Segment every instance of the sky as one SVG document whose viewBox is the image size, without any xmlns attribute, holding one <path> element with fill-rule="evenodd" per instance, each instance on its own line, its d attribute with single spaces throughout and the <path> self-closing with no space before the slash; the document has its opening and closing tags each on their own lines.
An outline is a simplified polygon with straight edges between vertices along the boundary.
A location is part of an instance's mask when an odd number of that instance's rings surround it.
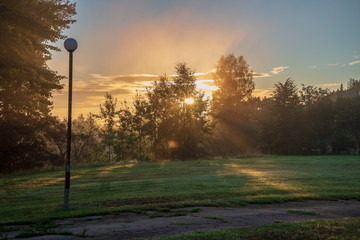
<svg viewBox="0 0 360 240">
<path fill-rule="evenodd" d="M 360 33 L 359 29 L 360 17 L 360 0 L 191 0 L 75 0 L 77 14 L 73 17 L 78 21 L 63 33 L 77 40 L 78 48 L 74 53 L 73 94 L 73 115 L 97 113 L 106 93 L 111 93 L 120 102 L 125 100 L 131 102 L 137 90 L 141 93 L 162 74 L 173 75 L 176 63 L 185 62 L 196 72 L 199 89 L 205 90 L 209 97 L 214 86 L 211 73 L 221 55 L 233 54 L 244 57 L 254 74 L 255 89 L 254 94 L 258 96 L 270 96 L 275 83 L 284 81 L 291 77 L 300 88 L 302 84 L 337 90 L 342 82 L 345 88 L 349 78 L 360 79 Z M 61 40 L 55 43 L 62 51 L 53 53 L 53 57 L 47 65 L 61 75 L 68 76 L 68 55 Z M 64 89 L 53 94 L 53 114 L 62 118 L 67 116 L 68 79 L 63 79 Z"/>
</svg>

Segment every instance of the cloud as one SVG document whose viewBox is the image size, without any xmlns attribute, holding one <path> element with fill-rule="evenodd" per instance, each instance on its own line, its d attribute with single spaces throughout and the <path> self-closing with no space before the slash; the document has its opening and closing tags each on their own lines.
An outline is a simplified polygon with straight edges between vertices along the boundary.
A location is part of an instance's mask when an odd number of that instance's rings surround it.
<svg viewBox="0 0 360 240">
<path fill-rule="evenodd" d="M 271 95 L 273 91 L 273 88 L 268 88 L 270 89 L 256 89 L 253 91 L 253 95 L 256 97 L 262 97 L 260 98 L 267 97 L 271 96 Z"/>
<path fill-rule="evenodd" d="M 278 67 L 272 68 L 271 73 L 274 75 L 280 74 L 282 72 L 286 69 L 290 67 L 286 66 L 280 66 Z"/>
<path fill-rule="evenodd" d="M 307 67 L 311 69 L 316 69 L 318 67 L 314 65 L 312 66 Z"/>
<path fill-rule="evenodd" d="M 290 67 L 287 66 L 281 66 L 277 67 L 272 68 L 272 70 L 268 73 L 260 73 L 254 72 L 253 75 L 254 78 L 257 78 L 270 77 L 274 75 L 277 75 L 281 73 L 286 69 Z"/>
<path fill-rule="evenodd" d="M 279 74 L 289 67 L 287 66 L 281 66 L 279 67 L 275 67 L 268 73 L 263 73 L 253 72 L 253 77 L 256 78 L 260 78 L 271 77 L 271 76 Z M 207 72 L 201 73 L 195 73 L 194 75 L 196 76 L 197 80 L 202 80 L 213 79 L 213 74 L 215 73 L 216 69 L 212 69 L 212 70 Z"/>
<path fill-rule="evenodd" d="M 336 64 L 328 64 L 328 66 L 337 66 L 339 64 L 334 63 Z"/>
<path fill-rule="evenodd" d="M 107 92 L 111 94 L 120 101 L 126 100 L 131 102 L 136 92 L 145 93 L 147 87 L 151 86 L 154 81 L 159 80 L 160 76 L 152 74 L 134 74 L 112 75 L 104 75 L 96 73 L 88 74 L 92 79 L 86 81 L 80 80 L 74 81 L 73 86 L 73 108 L 74 116 L 88 112 L 97 113 L 99 110 L 99 105 L 104 102 L 104 97 Z M 205 92 L 206 97 L 210 97 L 213 90 L 217 90 L 212 75 L 213 70 L 208 72 L 200 73 L 195 73 L 197 81 L 196 82 L 197 88 Z M 53 111 L 54 115 L 66 116 L 67 108 L 67 102 L 68 90 L 66 86 L 63 91 L 54 93 L 54 99 L 57 104 Z"/>
<path fill-rule="evenodd" d="M 106 75 L 96 74 L 92 73 L 94 74 L 88 74 L 92 77 L 96 79 L 107 80 L 113 82 L 133 83 L 137 83 L 144 82 L 148 81 L 155 80 L 159 79 L 159 75 L 149 74 L 135 74 L 115 75 Z"/>
<path fill-rule="evenodd" d="M 266 73 L 258 73 L 254 72 L 253 75 L 254 79 L 255 78 L 270 77 L 271 75 L 272 74 Z"/>
<path fill-rule="evenodd" d="M 347 64 L 351 66 L 353 65 L 358 64 L 360 63 L 360 60 L 355 60 L 357 61 L 353 61 L 349 63 Z"/>
<path fill-rule="evenodd" d="M 215 87 L 214 80 L 210 79 L 206 80 L 198 80 L 197 79 L 196 84 L 198 88 L 198 89 L 205 90 L 211 90 L 209 91 L 217 90 L 218 88 L 216 85 Z"/>
<path fill-rule="evenodd" d="M 360 56 L 355 56 L 352 58 L 357 59 L 359 59 L 360 57 Z"/>
<path fill-rule="evenodd" d="M 153 74 L 129 74 L 109 75 L 105 75 L 97 73 L 92 73 L 88 75 L 92 78 L 86 81 L 82 80 L 78 80 L 74 82 L 73 91 L 74 104 L 73 108 L 75 116 L 85 112 L 91 112 L 95 113 L 99 111 L 99 105 L 103 103 L 105 94 L 109 93 L 120 100 L 119 101 L 132 99 L 137 91 L 141 93 L 145 93 L 147 87 L 151 86 L 154 81 L 159 80 L 160 76 Z M 206 72 L 197 72 L 193 74 L 196 76 L 196 82 L 197 88 L 205 92 L 205 96 L 211 98 L 212 92 L 217 89 L 214 83 L 213 77 L 214 69 Z M 54 109 L 54 114 L 62 116 L 66 116 L 67 106 L 65 105 L 68 93 L 66 86 L 61 93 L 54 94 L 54 99 L 58 103 Z M 287 66 L 273 67 L 269 73 L 253 73 L 253 78 L 270 77 L 279 74 L 289 67 Z M 265 96 L 270 95 L 271 90 L 262 89 L 258 89 L 253 93 L 258 96 Z M 175 75 L 167 75 L 171 77 Z"/>
<path fill-rule="evenodd" d="M 89 75 L 93 78 L 87 81 L 79 80 L 73 82 L 73 108 L 74 116 L 84 113 L 91 112 L 96 114 L 99 110 L 99 105 L 104 102 L 104 97 L 106 93 L 110 93 L 121 101 L 128 99 L 132 99 L 137 89 L 145 88 L 143 84 L 149 79 L 156 79 L 158 76 L 138 74 L 132 75 L 103 75 L 94 73 Z M 53 99 L 56 104 L 53 110 L 53 114 L 60 116 L 66 116 L 67 108 L 67 102 L 68 90 L 66 86 L 60 93 L 55 93 Z"/>
</svg>

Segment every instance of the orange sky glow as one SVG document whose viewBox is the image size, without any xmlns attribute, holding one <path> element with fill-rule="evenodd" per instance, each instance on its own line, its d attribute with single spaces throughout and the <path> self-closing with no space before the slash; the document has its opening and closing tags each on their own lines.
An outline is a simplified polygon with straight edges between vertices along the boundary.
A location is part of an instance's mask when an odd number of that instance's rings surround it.
<svg viewBox="0 0 360 240">
<path fill-rule="evenodd" d="M 73 113 L 75 117 L 81 114 L 86 114 L 90 112 L 94 113 L 98 113 L 100 104 L 104 102 L 106 92 L 110 93 L 120 101 L 126 101 L 130 104 L 136 93 L 146 94 L 146 89 L 152 86 L 154 81 L 159 80 L 159 75 L 145 74 L 110 75 L 90 74 L 89 76 L 93 80 L 83 81 L 74 81 L 73 86 Z M 212 71 L 202 73 L 195 73 L 197 89 L 204 92 L 206 98 L 211 99 L 212 97 L 212 91 L 217 89 L 212 78 Z M 52 112 L 59 117 L 65 117 L 67 113 L 67 103 L 68 91 L 66 87 L 60 92 L 54 93 L 55 107 Z M 253 93 L 254 96 L 262 97 L 270 95 L 271 91 L 268 89 L 256 89 Z M 255 73 L 253 78 L 257 78 L 270 76 L 271 73 Z M 168 77 L 171 79 L 172 75 Z"/>
<path fill-rule="evenodd" d="M 323 2 L 281 1 L 274 3 L 265 0 L 253 1 L 231 1 L 219 2 L 210 0 L 186 1 L 116 1 L 70 0 L 77 3 L 76 23 L 63 33 L 77 40 L 79 45 L 74 54 L 73 95 L 73 116 L 90 113 L 98 113 L 100 104 L 104 102 L 104 95 L 109 92 L 120 101 L 131 102 L 136 92 L 145 93 L 146 88 L 161 75 L 171 76 L 177 63 L 185 61 L 196 73 L 198 89 L 205 91 L 207 97 L 211 97 L 211 92 L 216 89 L 213 79 L 212 72 L 220 56 L 233 53 L 237 56 L 244 56 L 254 74 L 255 89 L 253 95 L 262 97 L 271 95 L 275 82 L 284 81 L 290 77 L 300 84 L 336 89 L 350 78 L 358 78 L 360 73 L 360 49 L 357 32 L 353 30 L 360 17 L 356 10 L 359 3 L 349 1 L 327 4 Z M 53 53 L 53 59 L 47 63 L 49 67 L 64 76 L 68 76 L 68 55 L 61 40 L 54 44 L 63 51 Z M 64 90 L 53 94 L 54 107 L 51 113 L 62 118 L 67 116 L 68 79 L 63 79 Z"/>
</svg>

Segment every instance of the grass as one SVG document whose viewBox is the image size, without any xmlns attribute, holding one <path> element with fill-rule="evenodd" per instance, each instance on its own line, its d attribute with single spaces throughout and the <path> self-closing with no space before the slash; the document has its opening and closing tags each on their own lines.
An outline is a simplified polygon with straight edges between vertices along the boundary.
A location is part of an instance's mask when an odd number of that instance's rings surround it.
<svg viewBox="0 0 360 240">
<path fill-rule="evenodd" d="M 206 232 L 198 232 L 191 234 L 186 234 L 168 237 L 164 237 L 156 238 L 156 240 L 220 240 L 224 239 L 231 240 L 243 240 L 247 239 L 256 240 L 286 240 L 290 239 L 295 240 L 321 240 L 360 239 L 359 231 L 360 227 L 360 218 L 352 218 L 354 219 L 334 220 L 322 220 L 306 222 L 284 223 L 280 223 L 258 227 L 243 228 L 222 230 Z"/>
<path fill-rule="evenodd" d="M 57 226 L 57 225 L 52 222 L 52 221 L 48 219 L 44 219 L 44 220 L 35 223 L 31 225 L 24 229 L 18 229 L 16 230 L 21 230 L 20 233 L 15 236 L 15 238 L 26 238 L 38 236 L 53 235 L 74 235 L 73 233 L 68 231 L 64 231 L 58 232 L 50 230 L 49 229 L 58 227 Z"/>
<path fill-rule="evenodd" d="M 290 209 L 286 211 L 289 213 L 300 215 L 308 215 L 312 216 L 319 215 L 319 213 L 317 212 L 307 210 L 295 209 Z"/>
<path fill-rule="evenodd" d="M 149 218 L 153 218 L 166 217 L 172 217 L 183 216 L 187 216 L 188 212 L 183 210 L 171 211 L 172 210 L 166 211 L 161 211 L 161 209 L 159 210 L 164 213 L 165 213 L 165 212 L 170 214 L 164 214 L 157 212 L 153 214 L 149 215 Z M 159 211 L 158 209 L 157 211 Z"/>
<path fill-rule="evenodd" d="M 168 162 L 147 162 L 135 164 L 122 164 L 87 166 L 76 166 L 71 168 L 70 210 L 63 211 L 64 179 L 64 169 L 43 170 L 27 173 L 22 173 L 0 176 L 0 226 L 16 223 L 34 222 L 49 218 L 51 219 L 111 213 L 125 211 L 139 212 L 147 210 L 171 209 L 177 207 L 200 206 L 229 206 L 236 207 L 251 203 L 269 203 L 310 199 L 360 199 L 360 156 L 270 156 L 251 158 L 234 158 L 214 160 L 199 160 Z"/>
<path fill-rule="evenodd" d="M 170 215 L 170 217 L 183 216 L 187 216 L 188 212 L 186 211 L 178 210 L 174 212 Z"/>
<path fill-rule="evenodd" d="M 214 216 L 205 216 L 202 218 L 209 219 L 217 220 L 224 223 L 228 223 L 229 222 L 220 217 Z"/>
<path fill-rule="evenodd" d="M 20 230 L 20 228 L 18 227 L 11 227 L 13 226 L 9 227 L 3 226 L 4 227 L 0 227 L 0 232 L 2 233 L 16 231 Z"/>
<path fill-rule="evenodd" d="M 200 208 L 195 208 L 193 209 L 189 212 L 194 213 L 201 212 L 203 210 Z"/>
</svg>

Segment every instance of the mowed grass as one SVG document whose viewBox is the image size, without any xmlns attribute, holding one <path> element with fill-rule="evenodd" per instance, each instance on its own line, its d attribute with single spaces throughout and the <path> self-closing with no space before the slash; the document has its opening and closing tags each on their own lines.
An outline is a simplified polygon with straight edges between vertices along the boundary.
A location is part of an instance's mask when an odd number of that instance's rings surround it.
<svg viewBox="0 0 360 240">
<path fill-rule="evenodd" d="M 147 162 L 132 164 L 119 164 L 91 166 L 73 166 L 71 174 L 70 201 L 71 210 L 63 211 L 64 181 L 64 169 L 50 170 L 44 170 L 31 173 L 6 175 L 0 176 L 0 224 L 32 222 L 48 218 L 59 218 L 125 211 L 139 211 L 149 209 L 202 205 L 211 206 L 240 206 L 250 203 L 269 203 L 295 200 L 316 199 L 360 199 L 360 156 L 266 156 L 268 157 L 236 158 L 213 160 L 200 160 L 165 162 Z"/>
<path fill-rule="evenodd" d="M 152 238 L 158 240 L 221 240 L 225 239 L 230 240 L 245 240 L 249 239 L 254 240 L 289 240 L 287 239 L 296 240 L 340 240 L 344 239 L 348 240 L 353 239 L 360 239 L 359 231 L 360 227 L 360 218 L 351 218 L 353 219 L 333 220 L 322 220 L 307 222 L 301 222 L 287 223 L 267 225 L 259 227 L 241 228 L 235 229 L 221 230 L 206 232 L 199 232 L 168 237 Z"/>
</svg>

